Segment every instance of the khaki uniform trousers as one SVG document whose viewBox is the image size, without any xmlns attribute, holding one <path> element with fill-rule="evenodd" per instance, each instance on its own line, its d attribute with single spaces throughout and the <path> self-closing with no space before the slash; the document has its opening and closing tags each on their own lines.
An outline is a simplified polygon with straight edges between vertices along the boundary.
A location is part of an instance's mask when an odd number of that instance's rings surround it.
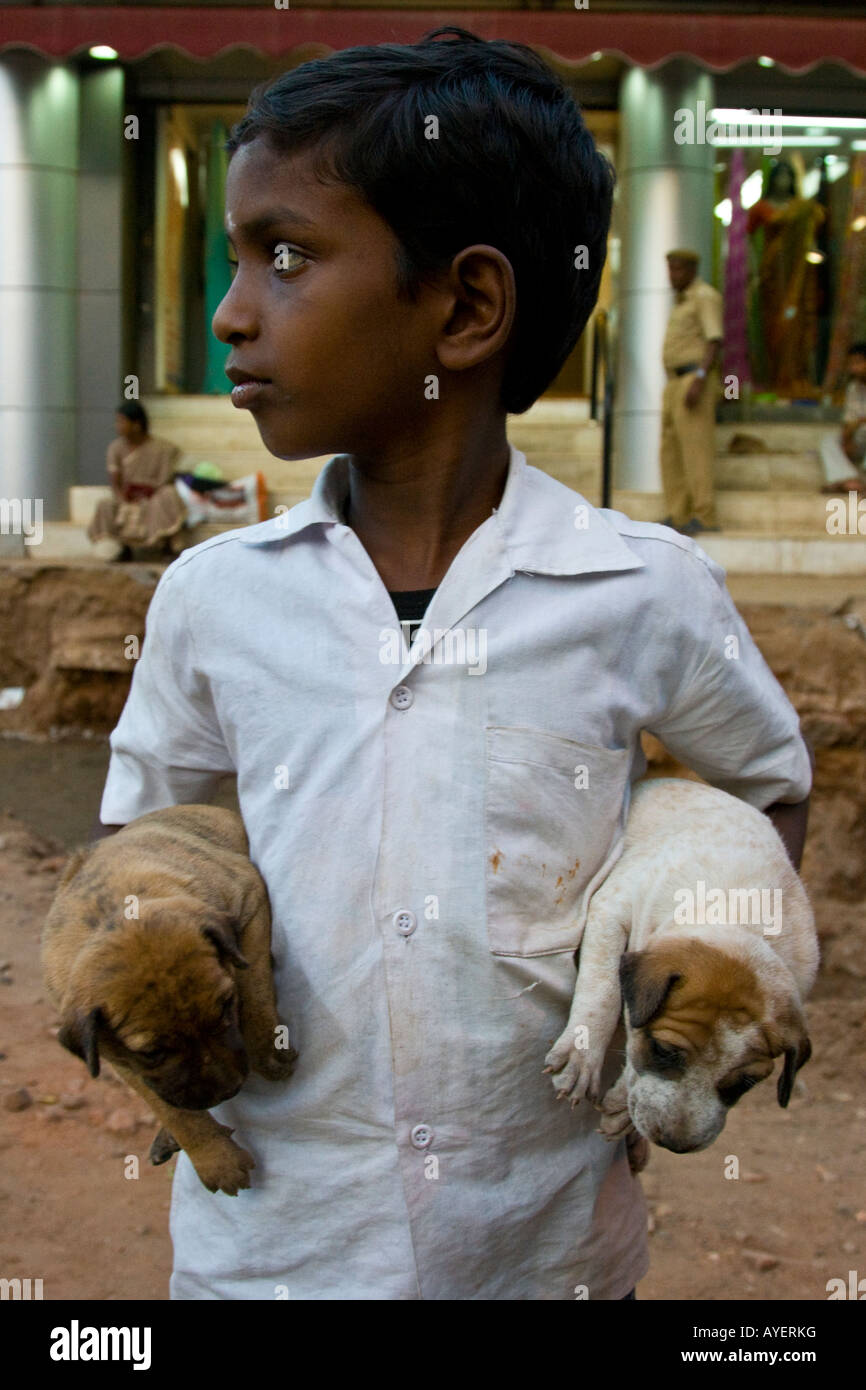
<svg viewBox="0 0 866 1390">
<path fill-rule="evenodd" d="M 694 517 L 707 527 L 716 525 L 714 497 L 715 409 L 720 393 L 720 376 L 716 367 L 708 373 L 699 402 L 692 408 L 685 406 L 685 396 L 694 377 L 694 372 L 670 377 L 663 392 L 661 451 L 662 483 L 668 512 L 674 525 L 683 526 Z"/>
</svg>

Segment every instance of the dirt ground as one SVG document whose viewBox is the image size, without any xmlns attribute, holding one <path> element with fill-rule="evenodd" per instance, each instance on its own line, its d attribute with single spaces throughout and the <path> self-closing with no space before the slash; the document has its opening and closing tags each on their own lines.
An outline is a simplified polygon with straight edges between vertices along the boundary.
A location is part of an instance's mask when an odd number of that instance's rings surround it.
<svg viewBox="0 0 866 1390">
<path fill-rule="evenodd" d="M 788 1110 L 779 1109 L 771 1083 L 759 1087 L 736 1106 L 720 1139 L 705 1153 L 680 1157 L 655 1148 L 642 1180 L 650 1204 L 652 1270 L 637 1291 L 641 1299 L 825 1300 L 827 1279 L 866 1271 L 866 1012 L 863 1005 L 866 958 L 862 902 L 824 896 L 817 905 L 825 965 L 808 1010 L 815 1057 L 800 1075 Z M 59 1048 L 40 977 L 37 940 L 69 844 L 37 830 L 7 812 L 0 814 L 0 999 L 0 1117 L 0 1275 L 43 1278 L 45 1299 L 166 1299 L 171 1260 L 167 1221 L 173 1164 L 153 1169 L 145 1157 L 155 1127 L 144 1106 L 107 1072 L 91 1081 L 80 1061 Z M 823 883 L 828 873 L 821 824 L 827 807 L 838 804 L 838 787 L 863 764 L 854 753 L 855 767 L 819 767 L 813 878 Z M 98 779 L 101 749 L 85 748 L 91 782 Z M 139 1156 L 139 1177 L 127 1177 L 129 1155 Z M 63 761 L 62 747 L 49 751 L 55 770 Z M 33 775 L 34 748 L 21 759 Z M 739 1177 L 729 1177 L 732 1156 L 739 1162 Z"/>
<path fill-rule="evenodd" d="M 140 632 L 156 573 L 133 568 L 103 584 L 93 569 L 31 572 L 10 566 L 0 578 L 0 685 L 27 685 L 26 704 L 0 718 L 0 1277 L 42 1278 L 45 1299 L 167 1299 L 171 1257 L 167 1223 L 173 1163 L 154 1169 L 145 1158 L 155 1127 L 144 1106 L 105 1071 L 92 1081 L 80 1061 L 59 1047 L 41 982 L 38 953 L 41 928 L 67 851 L 88 838 L 109 760 L 105 737 L 124 702 L 129 666 L 116 658 L 122 634 Z M 641 1179 L 649 1201 L 652 1266 L 637 1295 L 645 1300 L 825 1300 L 828 1279 L 866 1275 L 866 583 L 761 578 L 731 582 L 732 591 L 763 654 L 795 705 L 816 752 L 816 777 L 803 875 L 815 909 L 822 950 L 822 970 L 807 1009 L 814 1056 L 801 1073 L 787 1111 L 776 1105 L 775 1083 L 764 1083 L 737 1103 L 716 1145 L 697 1155 L 675 1155 L 656 1148 Z M 655 773 L 677 772 L 657 746 Z M 79 725 L 78 738 L 53 737 L 71 723 Z M 216 800 L 236 806 L 230 781 Z M 139 1158 L 139 1176 L 129 1176 L 129 1155 Z M 29 728 L 38 738 L 9 737 Z"/>
</svg>

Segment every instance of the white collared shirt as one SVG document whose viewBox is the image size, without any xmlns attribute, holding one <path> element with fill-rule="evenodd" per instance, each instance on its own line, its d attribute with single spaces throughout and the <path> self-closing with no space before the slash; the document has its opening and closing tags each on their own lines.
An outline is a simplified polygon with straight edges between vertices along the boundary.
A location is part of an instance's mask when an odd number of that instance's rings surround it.
<svg viewBox="0 0 866 1390">
<path fill-rule="evenodd" d="M 208 800 L 219 774 L 234 770 L 252 857 L 269 887 L 279 1002 L 300 1059 L 287 1086 L 250 1077 L 240 1094 L 214 1111 L 256 1159 L 252 1188 L 235 1198 L 209 1194 L 181 1153 L 172 1190 L 173 1299 L 617 1299 L 625 1295 L 648 1269 L 645 1207 L 623 1147 L 601 1140 L 592 1106 L 558 1103 L 543 1058 L 567 1021 L 587 900 L 618 855 L 631 782 L 646 770 L 638 735 L 647 728 L 705 778 L 760 807 L 808 795 L 811 770 L 795 712 L 752 641 L 724 588 L 722 572 L 689 538 L 594 507 L 513 450 L 501 505 L 470 535 L 442 580 L 407 659 L 400 651 L 398 619 L 379 573 L 339 510 L 349 485 L 346 456 L 330 459 L 309 498 L 280 517 L 211 539 L 182 554 L 163 574 L 150 606 L 145 643 L 112 747 L 100 819 L 118 824 L 171 804 Z M 605 1077 L 618 1072 L 615 1038 Z"/>
</svg>

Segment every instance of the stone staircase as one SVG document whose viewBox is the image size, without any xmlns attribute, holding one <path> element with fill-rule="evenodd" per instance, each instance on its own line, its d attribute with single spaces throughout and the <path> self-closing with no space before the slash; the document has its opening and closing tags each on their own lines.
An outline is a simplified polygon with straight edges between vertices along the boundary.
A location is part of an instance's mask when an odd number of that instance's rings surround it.
<svg viewBox="0 0 866 1390">
<path fill-rule="evenodd" d="M 744 574 L 866 575 L 866 515 L 861 535 L 828 535 L 827 500 L 822 494 L 818 443 L 828 424 L 772 424 L 726 424 L 717 426 L 717 509 L 721 533 L 704 536 L 700 543 L 728 572 Z M 182 452 L 182 466 L 190 470 L 204 460 L 218 465 L 230 481 L 261 470 L 268 483 L 268 510 L 293 505 L 308 496 L 326 457 L 288 462 L 275 459 L 263 448 L 251 415 L 234 409 L 228 397 L 155 397 L 145 401 L 154 433 L 177 444 Z M 509 418 L 508 436 L 529 461 L 599 505 L 601 478 L 601 426 L 589 419 L 586 400 L 541 400 L 522 416 Z M 45 524 L 39 558 L 69 558 L 88 554 L 85 529 L 99 497 L 110 495 L 107 487 L 70 488 L 70 521 Z M 612 506 L 639 520 L 659 520 L 665 512 L 662 494 L 614 490 Z M 734 435 L 757 437 L 764 451 L 730 453 Z M 201 525 L 188 533 L 190 545 L 225 528 Z"/>
</svg>

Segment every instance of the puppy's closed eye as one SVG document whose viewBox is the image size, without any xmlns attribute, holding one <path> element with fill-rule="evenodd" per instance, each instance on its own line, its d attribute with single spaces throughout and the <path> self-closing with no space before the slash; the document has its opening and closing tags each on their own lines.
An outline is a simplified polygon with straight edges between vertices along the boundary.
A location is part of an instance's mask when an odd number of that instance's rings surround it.
<svg viewBox="0 0 866 1390">
<path fill-rule="evenodd" d="M 746 1092 L 757 1084 L 763 1078 L 745 1074 L 743 1074 L 732 1080 L 719 1083 L 717 1087 L 717 1093 L 723 1104 L 730 1106 L 740 1099 Z"/>
<path fill-rule="evenodd" d="M 663 1043 L 653 1035 L 649 1035 L 647 1040 L 648 1048 L 648 1059 L 653 1071 L 668 1075 L 680 1075 L 685 1068 L 686 1056 L 684 1049 L 674 1045 Z"/>
<path fill-rule="evenodd" d="M 153 1048 L 142 1051 L 136 1051 L 134 1054 L 136 1058 L 148 1065 L 159 1065 L 166 1059 L 167 1053 L 165 1049 L 159 1048 Z"/>
</svg>

